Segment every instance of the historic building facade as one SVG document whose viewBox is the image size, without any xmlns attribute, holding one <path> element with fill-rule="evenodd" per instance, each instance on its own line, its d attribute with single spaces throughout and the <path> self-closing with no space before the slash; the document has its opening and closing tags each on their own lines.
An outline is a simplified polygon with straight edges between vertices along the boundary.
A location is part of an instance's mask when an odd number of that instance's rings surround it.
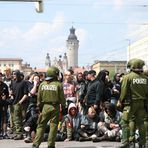
<svg viewBox="0 0 148 148">
<path fill-rule="evenodd" d="M 100 71 L 104 69 L 108 70 L 111 74 L 112 75 L 113 75 L 118 72 L 119 73 L 126 73 L 126 66 L 127 62 L 125 61 L 96 61 L 95 64 L 92 65 L 92 69 L 95 70 L 98 74 L 99 72 Z"/>
<path fill-rule="evenodd" d="M 22 71 L 25 75 L 30 74 L 28 73 L 32 72 L 32 68 L 29 66 L 31 65 L 26 63 L 26 64 L 21 63 L 23 62 L 23 59 L 19 58 L 0 58 L 0 72 L 4 73 L 4 71 L 6 68 L 10 68 L 12 70 L 10 71 L 18 70 Z"/>
</svg>

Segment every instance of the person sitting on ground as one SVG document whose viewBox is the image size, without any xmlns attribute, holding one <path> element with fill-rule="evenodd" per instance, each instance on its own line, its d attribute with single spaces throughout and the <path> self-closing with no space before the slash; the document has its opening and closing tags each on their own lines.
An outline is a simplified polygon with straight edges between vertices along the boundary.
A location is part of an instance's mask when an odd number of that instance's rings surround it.
<svg viewBox="0 0 148 148">
<path fill-rule="evenodd" d="M 78 132 L 77 132 L 80 127 L 81 120 L 81 116 L 78 112 L 76 105 L 74 103 L 70 103 L 69 107 L 68 108 L 68 114 L 64 116 L 64 118 L 61 124 L 61 128 L 57 135 L 57 141 L 63 141 L 61 140 L 67 141 L 76 140 L 76 142 L 79 138 L 79 136 Z"/>
<path fill-rule="evenodd" d="M 122 113 L 116 110 L 116 108 L 114 104 L 110 103 L 106 103 L 105 106 L 106 104 L 104 111 L 101 112 L 99 116 L 100 118 L 100 122 L 98 123 L 98 127 L 99 131 L 102 136 L 100 137 L 98 137 L 92 141 L 94 142 L 98 142 L 103 140 L 120 141 L 120 129 L 121 129 L 119 124 L 120 122 Z"/>
<path fill-rule="evenodd" d="M 91 138 L 95 138 L 97 137 L 99 133 L 98 132 L 97 125 L 99 121 L 99 117 L 98 117 L 94 108 L 95 107 L 89 107 L 88 112 L 87 114 L 82 116 L 81 125 L 81 127 L 78 131 L 78 132 L 80 135 L 79 141 L 87 141 L 93 139 Z"/>
<path fill-rule="evenodd" d="M 24 126 L 24 130 L 26 133 L 26 139 L 25 137 L 24 142 L 29 143 L 30 143 L 34 140 L 36 131 L 38 118 L 39 116 L 39 112 L 38 108 L 34 105 L 33 105 L 31 106 L 30 107 L 30 108 L 27 112 L 27 116 L 28 116 Z"/>
</svg>

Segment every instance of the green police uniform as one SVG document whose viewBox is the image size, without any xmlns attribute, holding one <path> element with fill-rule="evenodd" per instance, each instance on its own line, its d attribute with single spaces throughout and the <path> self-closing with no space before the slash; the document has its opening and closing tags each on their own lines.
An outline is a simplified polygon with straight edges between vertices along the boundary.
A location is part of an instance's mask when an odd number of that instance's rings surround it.
<svg viewBox="0 0 148 148">
<path fill-rule="evenodd" d="M 135 132 L 135 128 L 138 127 L 139 131 L 139 136 L 140 134 L 139 141 L 139 147 L 145 145 L 146 141 L 145 135 L 146 136 L 144 123 L 144 119 L 146 115 L 146 111 L 144 105 L 148 98 L 148 78 L 143 74 L 142 73 L 142 68 L 144 64 L 144 63 L 142 60 L 138 59 L 132 59 L 128 64 L 131 70 L 131 72 L 123 77 L 121 88 L 120 102 L 124 104 L 123 114 L 121 123 L 122 129 L 122 142 L 123 146 L 120 147 L 128 147 L 129 142 L 134 140 Z"/>
<path fill-rule="evenodd" d="M 144 119 L 144 123 L 146 130 L 146 141 L 148 141 L 148 98 L 147 101 L 145 105 L 146 105 L 146 111 L 147 113 L 145 118 Z M 147 77 L 148 79 L 148 76 L 145 72 L 144 70 L 144 73 Z"/>
<path fill-rule="evenodd" d="M 47 72 L 48 76 L 45 80 L 47 81 L 42 82 L 39 87 L 37 101 L 38 105 L 41 109 L 42 110 L 38 121 L 38 124 L 36 136 L 32 147 L 34 148 L 38 148 L 41 143 L 43 139 L 43 135 L 45 131 L 46 126 L 48 121 L 50 121 L 50 131 L 48 137 L 48 148 L 55 148 L 55 139 L 56 137 L 58 124 L 59 120 L 60 104 L 64 107 L 65 107 L 65 101 L 63 89 L 62 84 L 58 81 L 54 79 L 54 74 L 55 76 L 58 74 L 50 72 L 51 71 L 55 71 L 55 70 L 52 66 Z"/>
</svg>

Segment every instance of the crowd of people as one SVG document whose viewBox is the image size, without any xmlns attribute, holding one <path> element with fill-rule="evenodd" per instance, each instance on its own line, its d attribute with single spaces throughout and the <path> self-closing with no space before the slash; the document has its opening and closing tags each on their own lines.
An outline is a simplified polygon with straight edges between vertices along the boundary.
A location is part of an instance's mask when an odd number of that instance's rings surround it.
<svg viewBox="0 0 148 148">
<path fill-rule="evenodd" d="M 55 96 L 52 101 L 46 101 L 51 94 L 46 95 L 42 93 L 39 89 L 50 90 L 55 90 L 54 84 L 49 87 L 45 84 L 53 78 L 46 76 L 46 73 L 38 73 L 34 72 L 27 76 L 24 76 L 23 73 L 18 70 L 11 72 L 11 68 L 7 68 L 4 74 L 0 73 L 0 139 L 9 139 L 20 140 L 24 139 L 25 143 L 29 143 L 33 142 L 33 148 L 38 147 L 40 143 L 37 143 L 37 139 L 41 139 L 39 141 L 48 141 L 50 136 L 49 132 L 56 128 L 56 124 L 53 123 L 58 123 L 57 130 L 51 134 L 55 134 L 55 141 L 65 141 L 65 142 L 73 140 L 80 141 L 89 141 L 98 142 L 106 140 L 109 141 L 121 141 L 123 134 L 121 123 L 123 121 L 122 118 L 124 111 L 120 103 L 120 97 L 122 90 L 122 80 L 125 74 L 123 73 L 116 73 L 111 81 L 109 73 L 110 74 L 108 70 L 101 70 L 98 74 L 93 70 L 86 71 L 83 73 L 80 72 L 75 75 L 71 69 L 62 74 L 63 73 L 58 74 L 58 80 L 59 84 L 56 82 L 52 82 L 56 85 L 61 89 L 63 89 L 63 94 L 58 91 L 53 95 Z M 139 135 L 137 128 L 135 128 L 130 138 L 133 136 L 132 141 L 138 141 Z M 56 104 L 59 101 L 55 101 L 59 94 L 61 100 L 59 110 Z M 48 117 L 54 113 L 58 115 L 58 119 Z M 53 112 L 45 117 L 45 112 L 49 110 Z M 145 115 L 145 130 L 147 127 L 147 121 L 148 119 Z M 41 96 L 45 97 L 44 106 L 42 103 Z M 43 130 L 41 124 L 37 125 L 42 122 L 46 128 Z M 146 139 L 148 135 L 147 130 L 144 131 L 147 131 L 144 137 Z M 51 144 L 50 148 L 54 148 L 54 143 Z M 53 109 L 48 107 L 48 105 L 52 105 Z M 40 137 L 35 133 L 40 133 Z M 58 109 L 59 114 L 55 113 Z M 42 119 L 44 114 L 44 120 Z"/>
</svg>

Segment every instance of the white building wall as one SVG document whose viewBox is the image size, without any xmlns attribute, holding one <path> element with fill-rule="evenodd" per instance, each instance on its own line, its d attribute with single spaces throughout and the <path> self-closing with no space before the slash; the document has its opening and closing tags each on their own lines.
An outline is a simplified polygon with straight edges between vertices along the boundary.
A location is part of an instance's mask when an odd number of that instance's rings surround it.
<svg viewBox="0 0 148 148">
<path fill-rule="evenodd" d="M 148 67 L 148 37 L 147 37 L 145 38 L 144 38 L 136 42 L 135 42 L 129 46 L 128 47 L 127 52 L 127 56 L 128 58 L 127 59 L 129 60 L 133 58 L 139 58 L 145 61 L 145 63 Z"/>
<path fill-rule="evenodd" d="M 21 70 L 22 63 L 22 59 L 2 59 L 1 57 L 0 62 L 0 72 L 2 72 L 2 74 L 7 67 L 11 68 L 11 70 L 16 70 L 17 69 Z"/>
</svg>

